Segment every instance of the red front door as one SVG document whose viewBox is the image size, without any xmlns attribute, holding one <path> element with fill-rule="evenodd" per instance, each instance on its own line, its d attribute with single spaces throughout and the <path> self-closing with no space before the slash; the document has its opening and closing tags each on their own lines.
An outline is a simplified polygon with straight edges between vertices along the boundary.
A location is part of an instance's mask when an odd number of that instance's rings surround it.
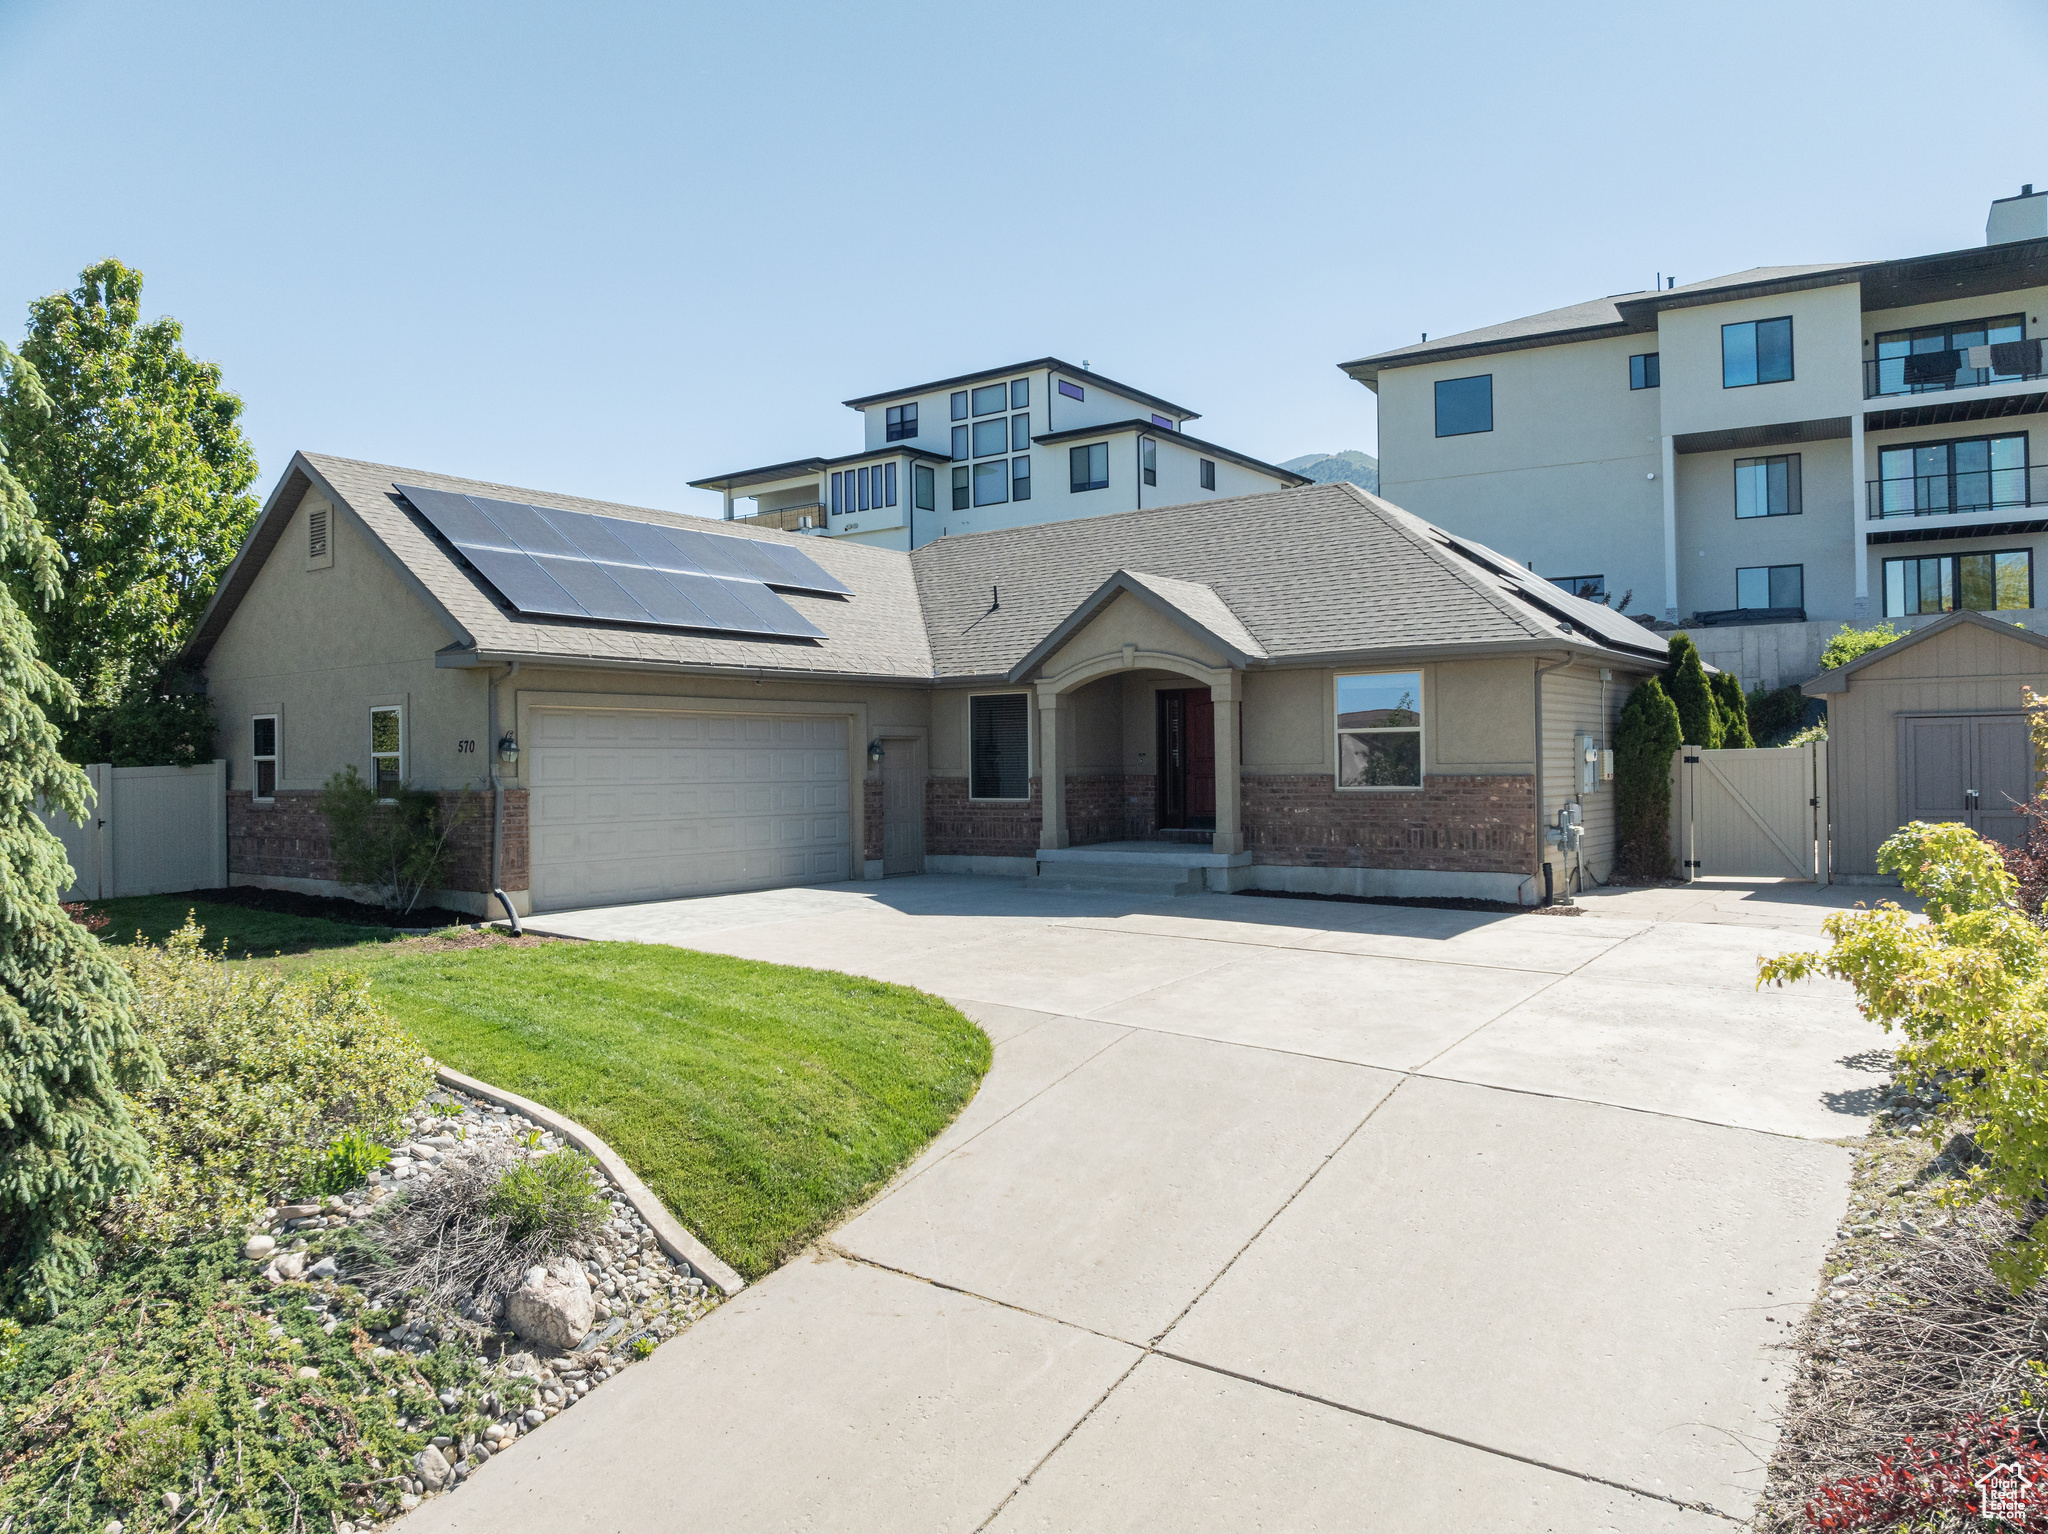
<svg viewBox="0 0 2048 1534">
<path fill-rule="evenodd" d="M 1213 825 L 1216 810 L 1215 737 L 1213 704 L 1207 689 L 1189 689 L 1186 694 L 1186 817 L 1191 822 L 1206 822 Z"/>
<path fill-rule="evenodd" d="M 1207 689 L 1175 689 L 1158 692 L 1160 765 L 1159 824 L 1166 828 L 1207 828 L 1215 823 L 1215 741 L 1213 704 Z"/>
</svg>

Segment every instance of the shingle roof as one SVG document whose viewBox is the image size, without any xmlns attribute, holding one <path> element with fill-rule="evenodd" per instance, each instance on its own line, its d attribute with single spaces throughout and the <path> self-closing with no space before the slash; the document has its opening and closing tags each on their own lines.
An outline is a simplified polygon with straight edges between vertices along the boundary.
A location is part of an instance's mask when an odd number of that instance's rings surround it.
<svg viewBox="0 0 2048 1534">
<path fill-rule="evenodd" d="M 356 517 L 421 599 L 448 624 L 452 650 L 486 658 L 928 681 L 1002 677 L 1114 578 L 1140 588 L 1257 663 L 1374 652 L 1575 647 L 1660 660 L 1666 646 L 1656 634 L 1520 570 L 1513 562 L 1446 533 L 1349 483 L 1326 484 L 939 539 L 910 554 L 814 537 L 317 454 L 299 454 L 276 489 L 189 645 L 188 659 L 202 663 L 308 488 L 317 485 Z M 821 641 L 778 640 L 530 618 L 503 609 L 485 584 L 394 493 L 395 482 L 795 544 L 852 590 L 845 600 L 787 592 L 784 598 L 826 633 Z"/>
<path fill-rule="evenodd" d="M 1825 263 L 1808 265 L 1759 267 L 1671 288 L 1625 292 L 1380 352 L 1338 366 L 1362 382 L 1372 382 L 1383 368 L 1632 333 L 1655 331 L 1658 310 L 1735 296 L 1730 290 L 1776 291 L 1791 285 L 1808 285 L 1831 276 L 1846 278 L 1860 271 L 1865 263 Z"/>
<path fill-rule="evenodd" d="M 309 484 L 317 483 L 361 521 L 451 623 L 456 644 L 487 656 L 516 656 L 560 662 L 708 667 L 926 680 L 931 676 L 931 659 L 907 559 L 902 553 L 733 523 L 323 455 L 301 453 L 274 494 L 188 648 L 193 658 L 202 660 Z M 484 584 L 398 500 L 393 482 L 731 535 L 796 544 L 854 593 L 846 600 L 787 592 L 785 599 L 826 633 L 821 641 L 784 640 L 572 623 L 517 615 L 500 607 Z"/>
<path fill-rule="evenodd" d="M 1534 647 L 1573 642 L 1661 655 L 1664 640 L 1627 620 L 1603 634 L 1580 600 L 1530 576 L 1527 591 L 1478 563 L 1438 529 L 1349 483 L 1335 483 L 941 539 L 911 554 L 938 677 L 1002 677 L 1119 569 L 1208 587 L 1275 662 L 1334 654 L 1479 645 Z"/>
</svg>

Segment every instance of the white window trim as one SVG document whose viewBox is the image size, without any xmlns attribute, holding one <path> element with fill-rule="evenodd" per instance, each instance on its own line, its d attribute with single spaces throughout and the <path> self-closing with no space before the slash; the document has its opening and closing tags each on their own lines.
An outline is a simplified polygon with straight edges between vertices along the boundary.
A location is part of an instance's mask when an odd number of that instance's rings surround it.
<svg viewBox="0 0 2048 1534">
<path fill-rule="evenodd" d="M 1026 689 L 969 693 L 966 707 L 966 738 L 968 795 L 971 803 L 986 804 L 1028 804 L 1030 800 L 1029 780 L 1035 773 L 1037 746 L 1033 717 L 1033 693 Z M 1026 748 L 1025 794 L 1020 797 L 981 796 L 974 793 L 974 778 L 973 703 L 976 698 L 1018 696 L 1025 698 Z"/>
<path fill-rule="evenodd" d="M 251 747 L 250 797 L 253 803 L 275 804 L 277 792 L 282 785 L 283 741 L 282 712 L 274 707 L 260 707 L 251 711 L 249 718 L 250 735 L 246 738 Z M 254 723 L 267 718 L 273 722 L 273 753 L 266 757 L 257 757 L 254 751 Z M 267 796 L 260 794 L 257 764 L 261 761 L 270 761 L 273 766 L 273 792 Z"/>
<path fill-rule="evenodd" d="M 377 784 L 377 762 L 379 757 L 394 754 L 375 752 L 375 715 L 387 711 L 397 713 L 399 728 L 399 748 L 396 754 L 398 761 L 398 781 L 402 784 L 405 780 L 408 739 L 406 708 L 403 701 L 372 702 L 366 711 L 365 720 L 368 729 L 367 744 L 370 748 L 368 755 L 371 768 L 371 784 L 374 789 Z M 379 803 L 395 803 L 395 800 L 380 799 Z"/>
<path fill-rule="evenodd" d="M 1332 673 L 1330 690 L 1333 755 L 1331 763 L 1333 788 L 1340 793 L 1389 794 L 1420 793 L 1426 788 L 1428 769 L 1426 732 L 1429 715 L 1429 669 L 1424 667 L 1336 671 Z M 1420 722 L 1414 727 L 1380 727 L 1361 729 L 1346 729 L 1337 725 L 1341 681 L 1348 677 L 1398 675 L 1416 674 L 1424 694 L 1420 700 Z M 1415 733 L 1418 743 L 1418 783 L 1411 785 L 1346 785 L 1341 782 L 1341 741 L 1344 735 Z"/>
</svg>

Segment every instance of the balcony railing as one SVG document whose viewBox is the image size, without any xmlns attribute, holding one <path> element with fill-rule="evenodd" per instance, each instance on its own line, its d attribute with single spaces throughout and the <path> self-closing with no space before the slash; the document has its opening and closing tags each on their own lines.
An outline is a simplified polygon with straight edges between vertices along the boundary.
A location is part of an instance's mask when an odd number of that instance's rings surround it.
<svg viewBox="0 0 2048 1534">
<path fill-rule="evenodd" d="M 1871 480 L 1867 482 L 1867 516 L 1872 520 L 1958 515 L 2035 507 L 2048 508 L 2048 465 L 2041 466 Z"/>
<path fill-rule="evenodd" d="M 757 512 L 747 520 L 786 531 L 799 531 L 809 529 L 823 529 L 826 525 L 826 507 L 821 503 L 809 503 Z"/>
<path fill-rule="evenodd" d="M 1893 397 L 2044 378 L 2045 347 L 2039 337 L 2025 340 L 1882 358 L 1863 363 L 1865 398 Z"/>
</svg>

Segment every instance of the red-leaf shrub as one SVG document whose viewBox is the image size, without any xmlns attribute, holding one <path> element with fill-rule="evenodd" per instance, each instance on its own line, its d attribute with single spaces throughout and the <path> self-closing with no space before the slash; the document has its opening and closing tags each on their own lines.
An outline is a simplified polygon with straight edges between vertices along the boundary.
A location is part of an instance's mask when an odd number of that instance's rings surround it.
<svg viewBox="0 0 2048 1534">
<path fill-rule="evenodd" d="M 1977 1482 L 2002 1466 L 2016 1466 L 2026 1477 L 2023 1521 L 2001 1520 L 1997 1526 L 2030 1534 L 2048 1534 L 2048 1452 L 2023 1434 L 2015 1420 L 2006 1416 L 1989 1423 L 1973 1415 L 1961 1427 L 1942 1432 L 1926 1445 L 1908 1436 L 1898 1454 L 1880 1456 L 1877 1470 L 1862 1477 L 1844 1477 L 1822 1485 L 1804 1509 L 1809 1525 L 1822 1530 L 1884 1529 L 1910 1518 L 1939 1513 L 1980 1516 L 1980 1494 Z"/>
</svg>

